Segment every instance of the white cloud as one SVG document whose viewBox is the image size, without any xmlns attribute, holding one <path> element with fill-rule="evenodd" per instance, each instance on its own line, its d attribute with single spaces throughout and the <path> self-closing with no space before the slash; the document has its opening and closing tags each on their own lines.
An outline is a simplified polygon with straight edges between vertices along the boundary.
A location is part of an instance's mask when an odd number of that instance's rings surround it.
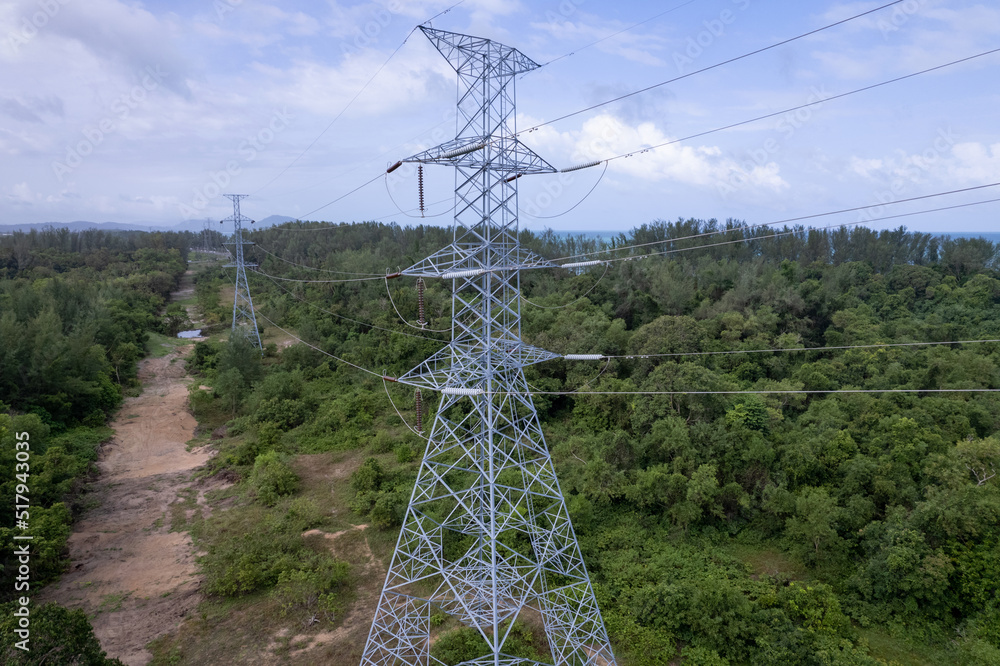
<svg viewBox="0 0 1000 666">
<path fill-rule="evenodd" d="M 146 67 L 158 67 L 169 74 L 162 85 L 178 94 L 187 96 L 189 92 L 187 85 L 190 69 L 187 59 L 176 46 L 180 26 L 171 15 L 156 16 L 137 5 L 127 5 L 116 0 L 89 0 L 85 3 L 68 2 L 52 19 L 40 35 L 40 39 L 62 38 L 75 42 L 100 62 L 102 69 L 116 71 L 131 77 Z"/>
<path fill-rule="evenodd" d="M 530 27 L 545 34 L 544 46 L 548 49 L 552 48 L 551 41 L 557 41 L 568 49 L 579 49 L 591 45 L 603 52 L 645 65 L 662 66 L 665 61 L 653 53 L 665 49 L 666 40 L 658 35 L 644 34 L 633 30 L 616 34 L 629 26 L 618 21 L 602 23 L 598 17 L 587 16 L 578 21 L 562 21 L 532 22 Z"/>
<path fill-rule="evenodd" d="M 9 205 L 18 206 L 30 206 L 41 199 L 40 195 L 34 193 L 27 182 L 22 182 L 12 185 L 8 190 L 6 187 L 5 197 Z"/>
<path fill-rule="evenodd" d="M 972 184 L 982 184 L 1000 181 L 1000 142 L 989 145 L 972 142 L 963 142 L 955 145 L 953 151 L 954 158 L 948 161 L 945 166 L 950 176 L 958 182 Z"/>
<path fill-rule="evenodd" d="M 869 177 L 872 173 L 880 170 L 883 166 L 883 160 L 879 159 L 865 159 L 857 157 L 852 157 L 850 163 L 850 169 L 855 173 L 865 178 Z"/>
<path fill-rule="evenodd" d="M 926 150 L 914 153 L 896 151 L 893 155 L 882 158 L 871 158 L 851 157 L 850 169 L 861 177 L 902 190 L 909 184 L 920 184 L 943 189 L 979 185 L 1000 181 L 1000 143 L 988 144 L 976 142 L 946 143 L 940 139 L 946 135 L 940 135 L 936 144 L 929 145 Z"/>
<path fill-rule="evenodd" d="M 289 105 L 331 119 L 341 112 L 364 86 L 368 86 L 352 106 L 351 114 L 379 115 L 400 109 L 418 99 L 426 99 L 431 89 L 447 82 L 449 91 L 453 90 L 454 72 L 443 59 L 435 53 L 416 54 L 408 53 L 408 57 L 395 59 L 392 67 L 385 67 L 376 78 L 369 83 L 372 75 L 384 63 L 387 53 L 379 51 L 366 50 L 356 54 L 349 55 L 336 65 L 331 65 L 315 60 L 298 60 L 286 67 L 276 67 L 259 64 L 255 67 L 266 79 L 263 97 L 271 105 Z"/>
<path fill-rule="evenodd" d="M 453 12 L 449 9 L 455 4 L 454 0 L 388 0 L 376 3 L 373 7 L 421 21 L 425 21 L 448 9 L 448 13 L 436 18 L 440 25 L 433 26 L 445 30 L 444 23 L 453 19 L 457 12 Z M 524 7 L 520 0 L 466 0 L 461 5 L 462 11 L 470 13 L 472 24 L 487 25 L 482 22 L 496 17 L 509 15 L 522 11 Z"/>
<path fill-rule="evenodd" d="M 830 75 L 843 79 L 861 80 L 891 73 L 903 73 L 921 70 L 972 55 L 995 46 L 995 36 L 1000 30 L 1000 9 L 979 4 L 955 9 L 944 0 L 908 0 L 902 3 L 839 26 L 836 30 L 867 34 L 869 40 L 860 39 L 847 48 L 834 32 L 822 33 L 814 38 L 830 47 L 816 50 L 813 55 Z M 824 21 L 838 21 L 876 7 L 882 3 L 850 3 L 833 6 L 824 16 Z M 989 66 L 988 62 L 979 61 L 975 66 Z"/>
<path fill-rule="evenodd" d="M 609 166 L 611 171 L 649 182 L 669 181 L 690 185 L 715 188 L 721 183 L 732 182 L 734 174 L 738 174 L 741 184 L 776 192 L 786 189 L 790 185 L 781 177 L 779 166 L 773 162 L 758 164 L 748 169 L 724 154 L 719 146 L 688 146 L 676 144 L 666 145 L 644 153 L 642 148 L 667 143 L 672 139 L 650 121 L 631 125 L 606 112 L 587 120 L 579 131 L 560 133 L 547 127 L 529 135 L 532 145 L 543 145 L 543 154 L 562 155 L 570 161 L 566 166 L 623 154 L 634 153 L 629 157 L 614 159 Z"/>
</svg>

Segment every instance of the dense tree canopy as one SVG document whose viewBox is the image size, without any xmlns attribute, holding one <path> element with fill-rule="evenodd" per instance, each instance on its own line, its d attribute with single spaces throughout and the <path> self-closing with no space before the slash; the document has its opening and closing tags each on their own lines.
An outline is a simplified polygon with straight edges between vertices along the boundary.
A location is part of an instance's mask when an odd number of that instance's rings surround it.
<svg viewBox="0 0 1000 666">
<path fill-rule="evenodd" d="M 0 236 L 0 468 L 0 499 L 7 508 L 0 518 L 0 542 L 5 544 L 0 560 L 0 568 L 7 576 L 17 568 L 11 537 L 23 531 L 15 526 L 15 494 L 27 487 L 30 507 L 26 517 L 32 534 L 31 589 L 21 594 L 32 597 L 39 586 L 59 575 L 66 565 L 66 543 L 74 516 L 79 513 L 78 490 L 96 458 L 99 445 L 113 434 L 105 425 L 110 414 L 119 407 L 126 392 L 137 388 L 136 369 L 150 333 L 164 331 L 163 306 L 186 268 L 188 237 L 175 234 L 69 232 L 64 229 Z M 24 655 L 4 643 L 4 657 L 14 663 L 106 663 L 83 613 L 48 606 L 37 609 L 39 645 L 46 645 L 39 660 L 16 661 Z M 28 460 L 16 458 L 18 440 L 31 445 Z M 13 584 L 4 584 L 0 602 L 16 596 Z M 56 625 L 64 625 L 66 641 L 60 645 Z"/>
<path fill-rule="evenodd" d="M 932 663 L 997 664 L 1000 655 L 1000 394 L 1000 320 L 1000 248 L 982 239 L 946 239 L 904 231 L 779 229 L 681 219 L 645 225 L 607 241 L 522 232 L 523 245 L 550 259 L 641 244 L 639 248 L 601 255 L 634 259 L 579 271 L 537 270 L 522 273 L 524 339 L 558 353 L 597 353 L 618 357 L 595 362 L 553 360 L 527 370 L 546 436 L 614 645 L 624 664 L 856 664 L 886 663 L 900 644 Z M 203 422 L 228 422 L 232 438 L 210 465 L 243 478 L 258 510 L 283 512 L 299 486 L 290 461 L 295 454 L 361 449 L 367 460 L 351 478 L 351 509 L 379 530 L 399 528 L 423 443 L 405 428 L 378 381 L 322 353 L 395 376 L 410 369 L 445 344 L 450 323 L 450 284 L 427 281 L 425 330 L 404 325 L 417 321 L 416 284 L 408 279 L 329 282 L 396 272 L 451 242 L 450 230 L 371 223 L 335 226 L 295 223 L 252 233 L 259 270 L 249 275 L 262 326 L 290 343 L 260 355 L 235 342 L 196 344 L 191 366 L 211 389 L 192 389 L 191 407 Z M 54 563 L 59 561 L 62 494 L 89 445 L 79 429 L 100 422 L 131 382 L 145 332 L 171 326 L 164 299 L 184 265 L 184 251 L 169 237 L 117 237 L 106 252 L 55 232 L 26 253 L 27 235 L 0 242 L 0 263 L 9 273 L 0 286 L 0 396 L 13 410 L 3 427 L 37 430 L 49 489 Z M 305 558 L 293 539 L 287 552 L 264 547 L 277 533 L 290 534 L 310 523 L 287 517 L 249 527 L 244 542 L 216 543 L 203 564 L 213 591 L 236 595 L 272 586 L 291 599 L 314 577 L 331 596 L 342 578 L 331 561 Z M 196 277 L 198 303 L 209 321 L 226 322 L 230 309 L 226 270 L 211 267 Z M 441 638 L 440 658 L 459 661 L 478 649 L 475 637 L 459 631 Z M 415 422 L 412 393 L 394 386 L 388 390 L 405 420 Z M 526 628 L 524 654 L 546 651 Z M 434 413 L 437 397 L 424 392 L 425 424 Z"/>
<path fill-rule="evenodd" d="M 613 639 L 629 664 L 666 664 L 680 654 L 692 663 L 878 663 L 878 651 L 866 645 L 866 630 L 937 648 L 959 663 L 1000 663 L 1000 482 L 998 394 L 939 390 L 1000 389 L 1000 342 L 894 345 L 1000 339 L 1000 277 L 997 246 L 981 239 L 942 239 L 928 234 L 848 228 L 829 231 L 682 220 L 647 224 L 607 242 L 522 232 L 522 243 L 547 258 L 644 243 L 620 254 L 639 259 L 581 271 L 526 271 L 522 277 L 525 340 L 553 351 L 642 357 L 589 363 L 557 360 L 528 369 L 547 437 Z M 328 226 L 300 223 L 254 233 L 262 272 L 251 277 L 260 313 L 315 347 L 376 371 L 403 373 L 442 346 L 450 312 L 448 284 L 428 282 L 426 332 L 404 326 L 417 319 L 414 281 L 322 282 L 357 275 L 380 275 L 411 264 L 451 241 L 447 229 L 374 224 Z M 233 427 L 257 435 L 253 452 L 234 452 L 229 463 L 249 465 L 267 450 L 302 452 L 368 447 L 375 456 L 354 475 L 355 510 L 386 530 L 399 525 L 420 456 L 412 435 L 404 435 L 380 385 L 308 346 L 293 344 L 265 365 L 264 377 L 254 380 L 229 370 L 217 392 L 239 416 Z M 201 275 L 203 304 L 211 309 L 223 275 Z M 199 354 L 206 372 L 219 372 L 221 351 L 204 345 Z M 412 397 L 395 390 L 405 418 L 413 419 Z M 642 394 L 677 391 L 750 391 L 756 394 Z M 873 389 L 920 389 L 909 393 L 821 393 Z M 769 552 L 785 564 L 771 569 L 756 563 Z"/>
</svg>

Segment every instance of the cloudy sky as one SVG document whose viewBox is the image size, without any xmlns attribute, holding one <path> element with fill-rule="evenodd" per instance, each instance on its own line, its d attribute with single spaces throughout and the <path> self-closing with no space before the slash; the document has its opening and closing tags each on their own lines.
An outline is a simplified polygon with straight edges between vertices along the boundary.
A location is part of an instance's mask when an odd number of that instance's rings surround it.
<svg viewBox="0 0 1000 666">
<path fill-rule="evenodd" d="M 7 0 L 0 9 L 0 224 L 81 220 L 167 224 L 231 214 L 225 192 L 250 193 L 243 212 L 258 219 L 274 214 L 338 221 L 379 219 L 418 224 L 416 173 L 405 168 L 328 207 L 319 208 L 379 174 L 395 160 L 454 137 L 455 74 L 415 26 L 453 5 L 456 0 L 292 1 L 240 0 Z M 734 218 L 759 223 L 859 206 L 871 207 L 812 224 L 868 222 L 869 226 L 937 230 L 1000 231 L 1000 203 L 879 222 L 877 217 L 1000 197 L 1000 187 L 916 202 L 881 206 L 902 199 L 1000 181 L 1000 58 L 997 53 L 852 96 L 688 140 L 572 174 L 521 178 L 521 226 L 562 230 L 624 230 L 655 219 Z M 620 155 L 829 97 L 1000 47 L 1000 8 L 992 0 L 910 0 L 773 50 L 545 126 L 521 138 L 557 168 Z M 544 66 L 516 81 L 519 130 L 818 28 L 888 2 L 697 0 L 660 2 L 579 0 L 467 0 L 432 21 L 435 28 L 487 37 L 515 47 Z M 454 170 L 434 165 L 425 174 L 429 222 L 448 223 Z"/>
</svg>

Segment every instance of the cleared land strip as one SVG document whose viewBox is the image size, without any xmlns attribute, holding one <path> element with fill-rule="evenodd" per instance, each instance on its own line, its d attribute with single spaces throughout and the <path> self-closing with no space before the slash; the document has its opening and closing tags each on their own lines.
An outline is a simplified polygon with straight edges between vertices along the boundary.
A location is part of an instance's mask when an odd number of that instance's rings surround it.
<svg viewBox="0 0 1000 666">
<path fill-rule="evenodd" d="M 71 568 L 59 581 L 42 592 L 43 601 L 55 601 L 71 608 L 83 608 L 91 617 L 96 635 L 107 653 L 133 666 L 146 665 L 153 656 L 144 648 L 150 640 L 177 627 L 201 600 L 192 542 L 187 532 L 171 532 L 172 504 L 197 494 L 197 505 L 203 506 L 206 487 L 191 483 L 191 472 L 210 459 L 208 448 L 186 451 L 186 442 L 193 438 L 197 421 L 187 412 L 187 381 L 181 354 L 190 348 L 182 347 L 161 358 L 147 358 L 140 363 L 139 376 L 144 387 L 141 396 L 128 399 L 112 424 L 117 436 L 102 451 L 97 464 L 101 472 L 92 490 L 96 505 L 76 525 L 69 541 Z"/>
</svg>

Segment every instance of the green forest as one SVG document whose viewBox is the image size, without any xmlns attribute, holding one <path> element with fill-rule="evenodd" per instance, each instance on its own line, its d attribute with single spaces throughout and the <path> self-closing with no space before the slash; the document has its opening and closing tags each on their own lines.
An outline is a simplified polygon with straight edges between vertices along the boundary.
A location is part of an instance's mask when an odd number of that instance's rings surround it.
<svg viewBox="0 0 1000 666">
<path fill-rule="evenodd" d="M 607 241 L 522 231 L 522 245 L 549 259 L 642 244 L 607 255 L 632 259 L 581 270 L 530 270 L 521 274 L 524 341 L 555 352 L 630 357 L 594 361 L 552 360 L 527 369 L 527 377 L 616 655 L 621 666 L 756 664 L 1000 664 L 1000 393 L 1000 356 L 1000 247 L 981 239 L 947 239 L 899 230 L 771 228 L 716 221 L 682 220 L 642 225 Z M 351 556 L 335 557 L 302 535 L 309 529 L 368 523 L 377 557 L 389 558 L 422 456 L 412 389 L 383 383 L 329 356 L 397 377 L 446 344 L 450 322 L 450 283 L 428 280 L 425 331 L 409 326 L 418 320 L 416 283 L 410 278 L 341 282 L 351 274 L 386 275 L 413 264 L 451 242 L 451 230 L 424 225 L 292 223 L 251 233 L 258 270 L 248 272 L 265 353 L 226 337 L 232 310 L 232 270 L 208 263 L 196 273 L 197 307 L 213 336 L 192 348 L 190 406 L 205 432 L 226 431 L 204 475 L 232 480 L 221 510 L 188 526 L 198 545 L 207 601 L 198 630 L 175 632 L 153 646 L 154 664 L 212 663 L 198 645 L 233 629 L 229 619 L 253 606 L 274 608 L 275 618 L 320 617 L 324 626 L 338 626 L 369 581 Z M 189 237 L 153 234 L 98 237 L 55 233 L 0 239 L 0 395 L 4 469 L 13 469 L 11 432 L 30 429 L 46 504 L 48 575 L 58 576 L 71 520 L 79 514 L 80 482 L 106 433 L 105 421 L 135 384 L 135 368 L 147 336 L 174 333 L 181 321 L 165 300 L 186 266 Z M 432 653 L 449 665 L 479 655 L 477 637 L 442 614 Z M 519 622 L 512 641 L 521 655 L 547 661 L 544 631 Z M 310 468 L 348 461 L 350 477 L 319 489 Z M 331 663 L 357 663 L 362 646 L 345 647 Z M 433 421 L 436 397 L 424 391 L 424 428 Z M 10 520 L 0 526 L 7 544 L 14 525 Z M 5 476 L 4 501 L 14 492 Z"/>
<path fill-rule="evenodd" d="M 6 663 L 56 663 L 115 664 L 118 660 L 106 660 L 84 613 L 49 604 L 34 610 L 34 657 L 13 649 L 14 597 L 33 597 L 38 587 L 58 577 L 68 564 L 66 543 L 74 520 L 83 515 L 87 502 L 85 487 L 101 444 L 113 435 L 106 422 L 127 396 L 138 390 L 137 362 L 146 354 L 150 336 L 170 335 L 179 317 L 165 304 L 186 268 L 190 239 L 186 235 L 91 231 L 75 233 L 62 229 L 0 235 L 0 467 L 0 496 L 6 509 L 0 519 L 0 569 L 3 573 L 0 653 Z M 31 589 L 15 593 L 14 576 L 18 566 L 13 537 L 23 531 L 15 527 L 15 493 L 30 487 Z M 16 468 L 15 436 L 26 432 L 31 449 L 30 471 Z"/>
</svg>

